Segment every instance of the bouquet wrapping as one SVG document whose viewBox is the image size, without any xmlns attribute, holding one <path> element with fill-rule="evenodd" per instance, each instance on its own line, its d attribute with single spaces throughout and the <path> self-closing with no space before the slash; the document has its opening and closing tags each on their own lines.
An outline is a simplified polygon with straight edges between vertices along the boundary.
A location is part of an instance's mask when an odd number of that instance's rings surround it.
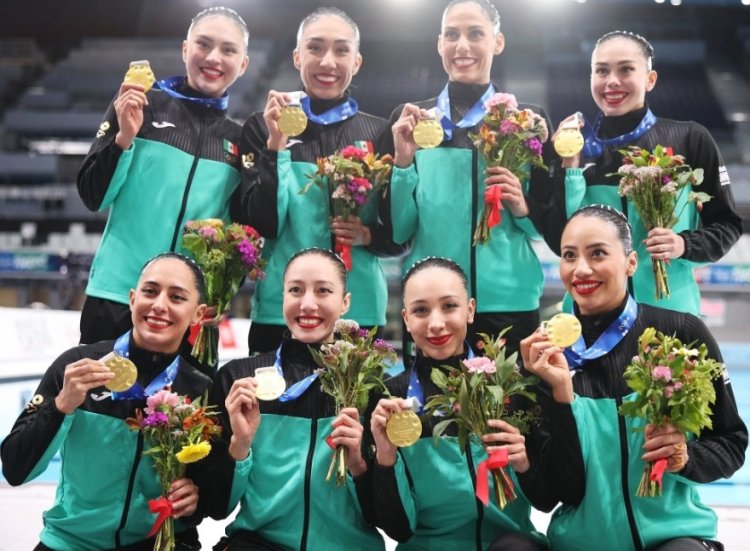
<svg viewBox="0 0 750 551">
<path fill-rule="evenodd" d="M 256 230 L 249 226 L 233 223 L 227 226 L 219 219 L 190 220 L 185 226 L 183 238 L 183 248 L 187 250 L 201 268 L 205 278 L 205 300 L 208 305 L 215 307 L 217 319 L 227 311 L 243 280 L 246 276 L 253 280 L 261 279 L 265 276 L 262 269 L 266 262 L 261 256 L 263 240 Z M 201 324 L 192 349 L 192 355 L 202 362 L 213 367 L 218 364 L 219 329 L 215 325 Z"/>
<path fill-rule="evenodd" d="M 335 400 L 337 414 L 342 408 L 354 407 L 360 412 L 364 411 L 368 403 L 370 393 L 374 390 L 386 391 L 383 381 L 385 368 L 397 361 L 396 353 L 390 345 L 381 339 L 374 338 L 378 328 L 369 330 L 361 329 L 354 320 L 337 320 L 334 333 L 337 339 L 331 343 L 323 344 L 319 350 L 311 350 L 315 361 L 321 367 L 318 371 L 322 390 Z M 337 485 L 345 485 L 347 468 L 346 469 L 347 451 L 344 446 L 336 446 L 326 478 L 329 482 L 334 472 Z"/>
<path fill-rule="evenodd" d="M 698 186 L 703 180 L 703 169 L 693 169 L 685 163 L 683 156 L 672 154 L 671 149 L 657 145 L 652 152 L 635 146 L 619 151 L 623 156 L 623 165 L 617 170 L 620 177 L 619 195 L 630 198 L 637 210 L 647 230 L 658 228 L 672 228 L 679 220 L 682 210 L 676 212 L 679 194 L 685 186 Z M 652 258 L 652 267 L 655 283 L 655 298 L 659 300 L 670 296 L 665 260 Z M 711 196 L 705 193 L 691 191 L 683 208 L 690 202 L 696 202 L 698 209 L 702 208 L 702 204 L 710 200 Z"/>
<path fill-rule="evenodd" d="M 711 428 L 711 406 L 716 399 L 713 380 L 723 375 L 724 365 L 708 356 L 707 345 L 692 343 L 685 345 L 673 336 L 667 336 L 649 326 L 638 339 L 638 355 L 634 356 L 624 372 L 624 377 L 628 386 L 637 393 L 634 400 L 624 402 L 620 407 L 620 414 L 630 417 L 640 418 L 657 428 L 669 423 L 686 433 L 699 434 L 703 428 Z M 645 465 L 636 495 L 642 497 L 654 497 L 662 494 L 662 478 L 668 463 L 667 457 Z"/>
<path fill-rule="evenodd" d="M 549 134 L 545 119 L 530 109 L 519 109 L 515 96 L 511 94 L 498 93 L 490 97 L 485 104 L 487 111 L 477 133 L 469 133 L 469 137 L 483 158 L 487 167 L 504 167 L 511 171 L 524 183 L 530 176 L 530 166 L 545 167 L 542 157 L 542 144 L 547 141 Z M 476 228 L 473 239 L 473 244 L 486 244 L 490 238 L 490 229 L 501 222 L 502 198 L 502 189 L 495 184 L 485 188 L 484 195 L 484 207 L 481 219 Z"/>
<path fill-rule="evenodd" d="M 372 144 L 367 142 L 361 147 L 350 145 L 331 155 L 317 159 L 317 171 L 306 176 L 311 180 L 299 193 L 307 193 L 313 184 L 321 188 L 328 195 L 332 217 L 340 216 L 346 221 L 351 216 L 358 216 L 374 191 L 384 190 L 392 168 L 392 159 L 390 155 L 380 157 L 372 152 Z M 348 270 L 352 268 L 351 247 L 337 243 L 335 249 L 344 262 Z"/>
<path fill-rule="evenodd" d="M 162 390 L 147 398 L 147 406 L 143 412 L 136 410 L 136 416 L 125 421 L 131 430 L 136 430 L 142 433 L 148 447 L 143 451 L 143 455 L 152 458 L 161 486 L 162 496 L 149 501 L 149 510 L 159 515 L 146 538 L 156 537 L 154 551 L 172 551 L 175 547 L 174 521 L 172 517 L 172 504 L 166 497 L 173 482 L 184 477 L 187 464 L 201 460 L 211 452 L 210 441 L 221 433 L 221 428 L 215 421 L 215 413 L 202 406 L 199 399 L 193 402 L 187 397 L 166 390 Z"/>
<path fill-rule="evenodd" d="M 511 396 L 521 395 L 535 402 L 536 395 L 527 388 L 540 380 L 535 376 L 523 377 L 516 365 L 517 352 L 506 357 L 504 336 L 506 329 L 496 339 L 481 333 L 481 347 L 485 353 L 485 357 L 475 357 L 463 361 L 461 369 L 449 368 L 432 368 L 431 379 L 444 394 L 428 398 L 425 410 L 428 414 L 448 417 L 434 425 L 433 434 L 435 441 L 453 424 L 457 426 L 458 443 L 463 453 L 470 439 L 482 444 L 481 437 L 493 431 L 488 425 L 490 419 L 501 419 L 517 427 L 522 434 L 529 433 L 534 414 L 525 410 L 516 410 L 511 413 L 509 408 Z M 500 510 L 516 498 L 514 484 L 505 469 L 508 463 L 507 450 L 500 450 L 493 453 L 478 466 L 476 495 L 486 506 L 489 502 L 488 477 L 493 478 L 495 500 Z"/>
</svg>

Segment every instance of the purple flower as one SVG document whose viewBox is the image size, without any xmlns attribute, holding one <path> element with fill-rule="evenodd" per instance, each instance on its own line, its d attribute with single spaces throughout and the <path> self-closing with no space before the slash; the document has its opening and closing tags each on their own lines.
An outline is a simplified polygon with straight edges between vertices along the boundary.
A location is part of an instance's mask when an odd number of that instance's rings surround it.
<svg viewBox="0 0 750 551">
<path fill-rule="evenodd" d="M 258 252 L 249 240 L 245 238 L 237 246 L 242 262 L 248 266 L 251 266 L 255 264 L 258 258 Z"/>
<path fill-rule="evenodd" d="M 532 151 L 536 156 L 541 156 L 542 152 L 542 144 L 537 137 L 532 137 L 526 141 L 526 145 L 528 149 Z"/>
<path fill-rule="evenodd" d="M 162 412 L 156 411 L 151 413 L 143 419 L 142 425 L 145 426 L 153 427 L 161 425 L 165 425 L 165 426 L 169 424 L 169 419 L 168 415 Z"/>
<path fill-rule="evenodd" d="M 369 331 L 366 329 L 360 328 L 357 332 L 357 336 L 360 338 L 367 338 L 369 334 Z"/>
<path fill-rule="evenodd" d="M 500 127 L 499 132 L 505 135 L 520 130 L 519 126 L 515 123 L 507 119 L 503 119 L 500 123 Z"/>
<path fill-rule="evenodd" d="M 659 366 L 654 367 L 652 371 L 652 375 L 655 380 L 659 380 L 660 379 L 666 381 L 666 382 L 671 381 L 672 377 L 671 369 L 667 366 L 663 366 L 659 365 Z"/>
<path fill-rule="evenodd" d="M 393 347 L 382 339 L 377 339 L 373 342 L 373 346 L 379 353 L 389 353 L 393 352 Z"/>
</svg>

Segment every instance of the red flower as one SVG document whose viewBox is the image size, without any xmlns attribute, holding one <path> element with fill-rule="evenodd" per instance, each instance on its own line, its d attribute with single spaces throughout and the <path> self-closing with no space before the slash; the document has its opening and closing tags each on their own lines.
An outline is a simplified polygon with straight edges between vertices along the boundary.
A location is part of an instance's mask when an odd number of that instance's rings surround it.
<svg viewBox="0 0 750 551">
<path fill-rule="evenodd" d="M 361 160 L 365 158 L 366 152 L 354 146 L 350 145 L 341 150 L 340 154 L 344 157 L 348 159 L 352 159 L 353 158 Z"/>
</svg>

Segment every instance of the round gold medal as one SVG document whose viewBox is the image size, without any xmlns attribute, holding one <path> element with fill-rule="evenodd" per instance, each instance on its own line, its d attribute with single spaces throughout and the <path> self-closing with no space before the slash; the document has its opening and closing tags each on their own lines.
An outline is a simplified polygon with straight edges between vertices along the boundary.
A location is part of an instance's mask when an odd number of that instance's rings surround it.
<svg viewBox="0 0 750 551">
<path fill-rule="evenodd" d="M 149 91 L 154 83 L 155 79 L 148 60 L 132 61 L 128 70 L 125 75 L 124 80 L 125 83 L 142 85 L 144 89 L 144 93 Z"/>
<path fill-rule="evenodd" d="M 412 445 L 418 441 L 422 432 L 422 427 L 421 422 L 417 414 L 410 410 L 405 410 L 391 415 L 386 424 L 386 434 L 391 443 L 398 447 L 407 447 Z"/>
<path fill-rule="evenodd" d="M 554 148 L 560 157 L 567 158 L 572 157 L 579 153 L 582 149 L 584 144 L 584 139 L 582 134 L 577 127 L 575 128 L 562 128 L 554 140 Z"/>
<path fill-rule="evenodd" d="M 279 129 L 285 136 L 294 137 L 303 133 L 307 125 L 308 121 L 306 114 L 300 106 L 296 105 L 286 105 L 281 111 L 278 121 L 277 120 Z"/>
<path fill-rule="evenodd" d="M 438 147 L 442 142 L 444 135 L 444 131 L 440 123 L 437 119 L 423 119 L 418 121 L 413 132 L 413 138 L 415 143 L 421 148 L 425 149 Z"/>
<path fill-rule="evenodd" d="M 554 316 L 548 321 L 544 325 L 550 342 L 560 348 L 565 348 L 570 346 L 578 340 L 581 334 L 581 325 L 578 319 L 572 314 L 561 313 Z"/>
<path fill-rule="evenodd" d="M 255 369 L 256 391 L 256 398 L 265 401 L 270 401 L 278 399 L 282 395 L 286 388 L 286 383 L 284 377 L 277 372 L 275 366 L 259 368 Z"/>
<path fill-rule="evenodd" d="M 114 392 L 123 392 L 129 389 L 136 383 L 137 375 L 137 369 L 134 363 L 129 359 L 117 354 L 114 354 L 104 361 L 105 366 L 114 373 L 114 377 L 104 384 L 105 388 Z"/>
</svg>

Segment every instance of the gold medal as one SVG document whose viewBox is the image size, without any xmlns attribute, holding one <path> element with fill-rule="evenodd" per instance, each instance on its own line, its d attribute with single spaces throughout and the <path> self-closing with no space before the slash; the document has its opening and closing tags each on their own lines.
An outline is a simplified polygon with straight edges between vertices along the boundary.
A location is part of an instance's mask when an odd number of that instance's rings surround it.
<svg viewBox="0 0 750 551">
<path fill-rule="evenodd" d="M 290 137 L 294 137 L 303 133 L 307 125 L 308 121 L 306 114 L 300 106 L 291 104 L 286 106 L 282 109 L 277 123 L 280 131 L 285 135 Z"/>
<path fill-rule="evenodd" d="M 148 60 L 130 61 L 130 67 L 126 73 L 123 81 L 124 83 L 141 85 L 144 89 L 144 93 L 149 91 L 154 83 L 155 79 Z"/>
<path fill-rule="evenodd" d="M 386 424 L 386 434 L 391 443 L 398 447 L 407 447 L 412 445 L 418 441 L 422 432 L 422 426 L 419 417 L 411 410 L 405 410 L 391 415 Z"/>
<path fill-rule="evenodd" d="M 560 348 L 565 348 L 570 346 L 576 342 L 581 335 L 581 325 L 578 319 L 574 315 L 563 313 L 553 316 L 548 322 L 543 322 L 542 326 L 546 331 L 550 342 Z"/>
<path fill-rule="evenodd" d="M 137 375 L 137 369 L 134 363 L 130 360 L 116 353 L 110 353 L 101 360 L 108 369 L 114 373 L 114 377 L 104 384 L 105 388 L 114 392 L 123 392 L 129 389 L 136 383 Z"/>
<path fill-rule="evenodd" d="M 584 138 L 578 127 L 578 123 L 575 122 L 576 126 L 567 128 L 563 127 L 557 135 L 554 141 L 554 150 L 563 158 L 567 158 L 575 156 L 582 150 L 584 143 Z"/>
<path fill-rule="evenodd" d="M 418 121 L 413 132 L 413 138 L 415 143 L 422 149 L 434 148 L 438 146 L 442 143 L 444 136 L 444 130 L 438 119 L 429 118 Z"/>
<path fill-rule="evenodd" d="M 282 375 L 280 375 L 274 366 L 258 368 L 255 370 L 256 390 L 256 398 L 265 401 L 270 401 L 278 399 L 282 395 L 286 388 L 286 383 Z"/>
</svg>

